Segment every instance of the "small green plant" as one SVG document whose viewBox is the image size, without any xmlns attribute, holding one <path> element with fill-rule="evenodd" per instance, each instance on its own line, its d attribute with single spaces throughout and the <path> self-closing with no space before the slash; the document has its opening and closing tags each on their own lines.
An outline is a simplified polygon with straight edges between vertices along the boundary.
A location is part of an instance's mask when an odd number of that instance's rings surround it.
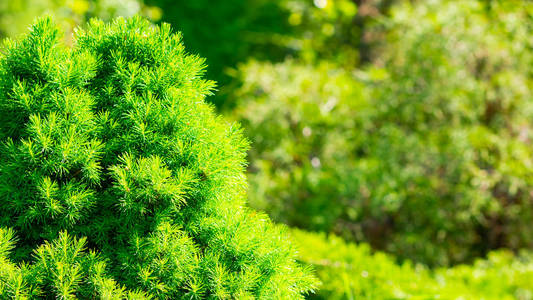
<svg viewBox="0 0 533 300">
<path fill-rule="evenodd" d="M 0 227 L 9 228 L 0 230 L 0 298 L 33 298 L 172 299 L 236 298 L 245 299 L 299 299 L 317 285 L 314 277 L 295 261 L 295 250 L 285 239 L 283 229 L 272 225 L 267 217 L 245 207 L 246 181 L 243 171 L 248 143 L 243 139 L 238 125 L 224 123 L 203 100 L 211 92 L 215 83 L 202 79 L 204 61 L 198 57 L 186 54 L 179 35 L 173 34 L 167 24 L 155 27 L 141 17 L 117 19 L 111 24 L 92 19 L 85 30 L 76 31 L 73 49 L 63 46 L 58 28 L 50 18 L 40 19 L 21 40 L 7 40 L 0 62 Z"/>
</svg>

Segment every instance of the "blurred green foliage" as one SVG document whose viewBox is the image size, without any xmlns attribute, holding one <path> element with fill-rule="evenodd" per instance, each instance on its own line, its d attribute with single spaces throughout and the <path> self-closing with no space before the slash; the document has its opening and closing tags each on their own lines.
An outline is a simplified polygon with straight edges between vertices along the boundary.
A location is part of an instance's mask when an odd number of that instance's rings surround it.
<svg viewBox="0 0 533 300">
<path fill-rule="evenodd" d="M 275 219 L 302 228 L 335 232 L 349 239 L 370 242 L 374 247 L 430 265 L 441 265 L 469 261 L 494 249 L 504 247 L 515 249 L 532 246 L 533 197 L 531 193 L 533 158 L 530 141 L 532 135 L 531 66 L 533 61 L 532 20 L 533 6 L 522 2 L 495 2 L 490 7 L 481 2 L 434 1 L 417 5 L 406 3 L 393 8 L 385 26 L 386 46 L 372 64 L 350 71 L 330 63 L 304 66 L 293 61 L 277 64 L 253 62 L 241 66 L 239 75 L 243 85 L 234 93 L 239 104 L 234 114 L 244 125 L 253 144 L 250 154 L 251 201 L 256 207 L 268 210 Z"/>
<path fill-rule="evenodd" d="M 353 80 L 351 76 L 342 70 L 330 69 L 328 64 L 318 67 L 302 66 L 292 61 L 283 64 L 275 65 L 263 63 L 251 63 L 241 68 L 243 84 L 236 97 L 240 99 L 239 105 L 234 112 L 246 129 L 246 134 L 253 140 L 253 146 L 250 152 L 251 163 L 250 168 L 251 202 L 259 208 L 268 210 L 277 220 L 301 227 L 315 230 L 330 229 L 346 208 L 351 199 L 344 199 L 344 190 L 350 184 L 343 179 L 353 169 L 346 163 L 353 164 L 356 160 L 355 153 L 350 151 L 352 140 L 350 136 L 356 134 L 355 118 L 347 117 L 367 107 L 365 92 L 362 85 Z"/>
<path fill-rule="evenodd" d="M 275 57 L 279 59 L 284 55 L 282 50 L 271 42 L 273 36 L 286 32 L 289 28 L 284 11 L 279 6 L 279 0 L 231 0 L 221 1 L 199 0 L 192 1 L 184 0 L 149 0 L 145 3 L 162 8 L 162 22 L 169 22 L 183 34 L 185 44 L 191 52 L 205 57 L 209 63 L 207 68 L 208 76 L 218 82 L 219 94 L 210 100 L 218 106 L 231 106 L 226 96 L 230 91 L 226 86 L 230 85 L 231 79 L 227 72 L 239 62 L 243 61 L 250 56 L 264 57 L 265 53 L 271 59 Z"/>
<path fill-rule="evenodd" d="M 358 58 L 358 48 L 357 48 L 359 32 L 357 31 L 359 27 L 355 26 L 357 15 L 357 7 L 352 0 L 339 0 L 333 1 L 319 0 L 313 1 L 291 0 L 282 0 L 278 1 L 280 10 L 285 11 L 287 15 L 288 31 L 282 35 L 273 37 L 273 43 L 286 50 L 286 56 L 294 56 L 310 63 L 325 59 L 334 60 L 339 59 L 354 66 Z"/>
<path fill-rule="evenodd" d="M 155 21 L 161 17 L 161 10 L 157 7 L 144 5 L 142 1 L 136 0 L 6 0 L 0 2 L 0 38 L 5 37 L 13 37 L 26 31 L 36 17 L 46 14 L 52 15 L 58 22 L 66 32 L 70 33 L 75 27 L 85 23 L 92 17 L 97 17 L 106 20 L 110 20 L 115 17 L 120 16 L 128 17 L 137 14 L 141 14 Z"/>
<path fill-rule="evenodd" d="M 183 33 L 185 43 L 192 52 L 207 58 L 209 63 L 208 76 L 218 81 L 220 91 L 217 96 L 211 99 L 220 109 L 231 110 L 234 104 L 233 91 L 238 83 L 234 81 L 236 65 L 252 58 L 262 61 L 271 61 L 280 62 L 287 58 L 297 58 L 308 63 L 314 63 L 326 59 L 342 64 L 348 68 L 353 67 L 370 55 L 368 47 L 373 38 L 365 35 L 365 28 L 374 25 L 375 19 L 395 1 L 383 0 L 373 1 L 363 13 L 358 13 L 357 5 L 351 0 L 232 0 L 220 1 L 198 0 L 193 1 L 181 0 L 146 0 L 147 4 L 160 7 L 162 12 L 161 22 L 169 22 Z"/>
<path fill-rule="evenodd" d="M 491 252 L 486 259 L 478 259 L 471 265 L 459 265 L 452 268 L 441 268 L 430 270 L 420 265 L 414 265 L 409 261 L 399 264 L 390 256 L 381 252 L 373 253 L 368 245 L 347 243 L 338 237 L 331 235 L 309 233 L 293 229 L 291 236 L 299 247 L 301 260 L 315 266 L 317 274 L 322 282 L 319 292 L 310 299 L 518 299 L 522 300 L 533 299 L 533 255 L 526 251 L 516 256 L 507 251 Z"/>
</svg>

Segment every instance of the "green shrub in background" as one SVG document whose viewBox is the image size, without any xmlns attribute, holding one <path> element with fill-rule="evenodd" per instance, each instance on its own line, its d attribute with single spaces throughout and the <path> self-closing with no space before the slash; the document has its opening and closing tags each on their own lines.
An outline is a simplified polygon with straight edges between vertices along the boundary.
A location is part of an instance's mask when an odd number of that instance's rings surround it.
<svg viewBox="0 0 533 300">
<path fill-rule="evenodd" d="M 461 265 L 450 268 L 440 268 L 431 271 L 420 265 L 414 265 L 407 261 L 400 265 L 396 263 L 393 257 L 383 253 L 373 253 L 367 244 L 358 245 L 345 242 L 337 236 L 311 233 L 298 230 L 291 230 L 291 237 L 300 247 L 300 259 L 315 266 L 317 274 L 322 282 L 319 292 L 310 298 L 315 299 L 518 299 L 522 300 L 533 299 L 533 288 L 531 284 L 533 277 L 533 254 L 524 252 L 515 256 L 507 251 L 491 252 L 487 259 L 477 259 L 473 265 Z"/>
<path fill-rule="evenodd" d="M 533 166 L 531 146 L 533 111 L 531 100 L 532 72 L 527 66 L 533 63 L 532 21 L 533 7 L 530 2 L 518 1 L 486 2 L 467 1 L 458 5 L 455 1 L 438 1 L 425 5 L 403 5 L 392 11 L 392 29 L 389 33 L 389 49 L 385 50 L 384 58 L 387 78 L 376 82 L 372 98 L 377 99 L 378 115 L 375 122 L 380 130 L 400 136 L 398 143 L 415 139 L 417 147 L 405 149 L 407 154 L 395 159 L 398 172 L 390 173 L 409 174 L 406 181 L 397 181 L 400 192 L 390 205 L 399 207 L 401 212 L 392 219 L 394 226 L 407 226 L 411 245 L 402 247 L 403 237 L 391 240 L 398 245 L 386 248 L 401 254 L 412 252 L 414 256 L 427 257 L 440 263 L 458 262 L 485 255 L 488 250 L 504 247 L 512 248 L 531 247 L 532 197 L 533 178 L 530 171 Z M 419 241 L 431 240 L 432 247 L 419 248 Z M 441 243 L 449 248 L 442 253 L 438 248 Z"/>
<path fill-rule="evenodd" d="M 203 100 L 213 89 L 213 82 L 202 79 L 204 70 L 203 59 L 185 53 L 179 35 L 171 34 L 170 26 L 154 27 L 147 21 L 137 17 L 129 19 L 118 19 L 110 25 L 93 19 L 86 30 L 77 31 L 72 49 L 61 44 L 62 35 L 49 17 L 39 20 L 21 40 L 7 40 L 0 62 L 0 227 L 9 228 L 0 230 L 0 298 L 36 298 L 169 299 L 237 298 L 242 299 L 300 299 L 316 285 L 314 278 L 294 260 L 294 249 L 284 238 L 283 229 L 272 226 L 268 218 L 244 207 L 246 198 L 244 169 L 247 145 L 238 126 L 225 124 Z"/>
<path fill-rule="evenodd" d="M 372 56 L 372 48 L 378 44 L 383 35 L 380 29 L 382 25 L 380 19 L 387 17 L 390 7 L 399 0 L 374 0 L 370 1 L 336 0 L 280 0 L 279 5 L 282 10 L 287 12 L 290 29 L 285 35 L 275 37 L 274 43 L 280 47 L 287 49 L 287 54 L 304 62 L 311 64 L 327 60 L 345 68 L 350 69 L 367 62 Z"/>
<path fill-rule="evenodd" d="M 243 85 L 236 97 L 241 100 L 235 111 L 253 142 L 254 148 L 250 150 L 250 200 L 253 205 L 268 210 L 276 220 L 300 227 L 316 230 L 330 230 L 352 201 L 347 190 L 351 184 L 344 179 L 352 170 L 357 157 L 350 149 L 355 141 L 351 139 L 358 129 L 355 116 L 365 110 L 367 96 L 362 85 L 357 83 L 349 74 L 342 70 L 332 69 L 330 65 L 323 65 L 319 67 L 303 66 L 293 62 L 275 65 L 257 62 L 248 64 L 241 69 L 243 76 Z"/>
<path fill-rule="evenodd" d="M 393 1 L 374 1 L 365 3 L 362 12 L 358 13 L 357 7 L 352 0 L 319 0 L 315 1 L 303 0 L 235 0 L 217 1 L 199 0 L 194 1 L 180 0 L 149 0 L 145 3 L 162 8 L 162 21 L 170 23 L 184 33 L 185 38 L 184 42 L 191 51 L 207 58 L 210 63 L 208 74 L 219 80 L 222 97 L 209 98 L 220 108 L 231 110 L 234 104 L 233 91 L 238 84 L 233 78 L 235 66 L 250 59 L 278 62 L 288 58 L 296 58 L 311 64 L 326 59 L 335 62 L 348 68 L 353 68 L 361 61 L 366 61 L 371 54 L 370 47 L 380 35 L 366 33 L 379 31 L 369 29 L 378 25 L 377 18 L 387 12 Z"/>
<path fill-rule="evenodd" d="M 262 37 L 284 51 L 285 57 L 295 57 L 309 63 L 313 63 L 322 60 L 335 60 L 352 67 L 358 62 L 358 50 L 361 26 L 353 26 L 358 22 L 357 7 L 352 0 L 339 0 L 329 1 L 319 0 L 315 1 L 299 0 L 278 0 L 276 2 L 279 10 L 285 12 L 287 26 L 285 31 L 280 34 Z"/>
<path fill-rule="evenodd" d="M 282 64 L 250 63 L 240 68 L 241 88 L 234 95 L 240 101 L 235 116 L 244 124 L 247 134 L 253 142 L 250 167 L 251 201 L 254 206 L 267 209 L 276 220 L 303 228 L 335 232 L 350 240 L 367 241 L 374 247 L 392 252 L 398 256 L 433 265 L 443 265 L 469 261 L 494 249 L 506 247 L 513 249 L 532 246 L 533 200 L 532 196 L 533 178 L 530 171 L 533 166 L 531 145 L 533 112 L 531 101 L 533 46 L 531 37 L 533 5 L 522 2 L 494 2 L 490 7 L 483 2 L 434 1 L 422 4 L 405 4 L 393 7 L 387 35 L 388 44 L 375 62 L 364 69 L 348 72 L 324 63 L 314 67 L 288 62 Z"/>
</svg>

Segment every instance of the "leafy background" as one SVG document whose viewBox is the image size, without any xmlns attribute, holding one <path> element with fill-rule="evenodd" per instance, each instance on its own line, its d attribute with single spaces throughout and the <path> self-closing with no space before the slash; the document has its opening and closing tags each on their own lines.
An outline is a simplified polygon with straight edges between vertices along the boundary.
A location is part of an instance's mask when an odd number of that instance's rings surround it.
<svg viewBox="0 0 533 300">
<path fill-rule="evenodd" d="M 236 0 L 217 1 L 146 0 L 18 0 L 0 2 L 0 36 L 13 37 L 26 30 L 35 16 L 53 14 L 68 34 L 93 16 L 108 20 L 118 16 L 140 14 L 155 22 L 167 22 L 183 33 L 186 49 L 207 59 L 208 77 L 218 82 L 218 93 L 209 99 L 227 119 L 240 121 L 252 146 L 248 154 L 249 201 L 254 208 L 266 211 L 276 222 L 289 224 L 302 261 L 314 265 L 322 284 L 314 298 L 327 299 L 384 298 L 439 298 L 533 299 L 533 262 L 529 250 L 533 245 L 533 153 L 532 149 L 533 109 L 531 90 L 533 83 L 533 5 L 527 0 L 414 1 L 400 0 Z"/>
</svg>

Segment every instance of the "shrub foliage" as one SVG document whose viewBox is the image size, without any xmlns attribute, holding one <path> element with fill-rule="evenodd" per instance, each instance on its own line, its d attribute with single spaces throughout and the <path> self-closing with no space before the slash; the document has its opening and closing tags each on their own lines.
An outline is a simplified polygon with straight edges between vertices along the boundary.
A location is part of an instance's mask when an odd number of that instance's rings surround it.
<svg viewBox="0 0 533 300">
<path fill-rule="evenodd" d="M 127 299 L 276 298 L 300 298 L 315 286 L 315 279 L 295 261 L 292 245 L 285 241 L 283 229 L 272 226 L 268 218 L 245 207 L 246 183 L 244 173 L 247 145 L 237 124 L 225 124 L 203 100 L 211 92 L 215 83 L 201 78 L 205 68 L 201 58 L 186 54 L 179 35 L 173 34 L 167 24 L 155 28 L 147 21 L 136 17 L 116 20 L 110 25 L 93 19 L 86 29 L 77 31 L 73 48 L 68 48 L 60 42 L 62 35 L 50 18 L 40 19 L 21 40 L 7 40 L 0 62 L 0 226 L 11 229 L 0 229 L 0 295 L 4 298 L 41 297 Z"/>
<path fill-rule="evenodd" d="M 340 67 L 325 63 L 310 67 L 293 61 L 277 64 L 252 62 L 240 67 L 242 86 L 236 93 L 239 104 L 235 114 L 244 125 L 253 144 L 250 154 L 251 201 L 255 206 L 267 209 L 275 219 L 301 228 L 334 232 L 352 240 L 370 242 L 373 247 L 391 252 L 398 256 L 434 265 L 443 265 L 469 261 L 494 249 L 531 247 L 533 208 L 531 167 L 533 154 L 531 148 L 533 109 L 530 101 L 532 77 L 528 67 L 533 61 L 530 34 L 532 5 L 494 2 L 490 8 L 483 2 L 469 1 L 459 4 L 452 1 L 436 1 L 430 5 L 405 3 L 394 7 L 386 37 L 387 45 L 374 65 L 349 72 Z"/>
<path fill-rule="evenodd" d="M 533 298 L 533 288 L 530 283 L 533 278 L 533 254 L 525 251 L 515 255 L 506 250 L 490 252 L 487 258 L 479 258 L 471 265 L 460 265 L 449 268 L 438 268 L 431 270 L 421 265 L 413 265 L 409 260 L 399 265 L 392 256 L 381 252 L 373 253 L 369 245 L 348 243 L 333 235 L 311 233 L 293 229 L 291 236 L 296 243 L 302 246 L 300 256 L 302 260 L 315 266 L 317 275 L 323 283 L 318 293 L 309 298 L 314 299 L 517 299 L 524 300 Z"/>
</svg>

